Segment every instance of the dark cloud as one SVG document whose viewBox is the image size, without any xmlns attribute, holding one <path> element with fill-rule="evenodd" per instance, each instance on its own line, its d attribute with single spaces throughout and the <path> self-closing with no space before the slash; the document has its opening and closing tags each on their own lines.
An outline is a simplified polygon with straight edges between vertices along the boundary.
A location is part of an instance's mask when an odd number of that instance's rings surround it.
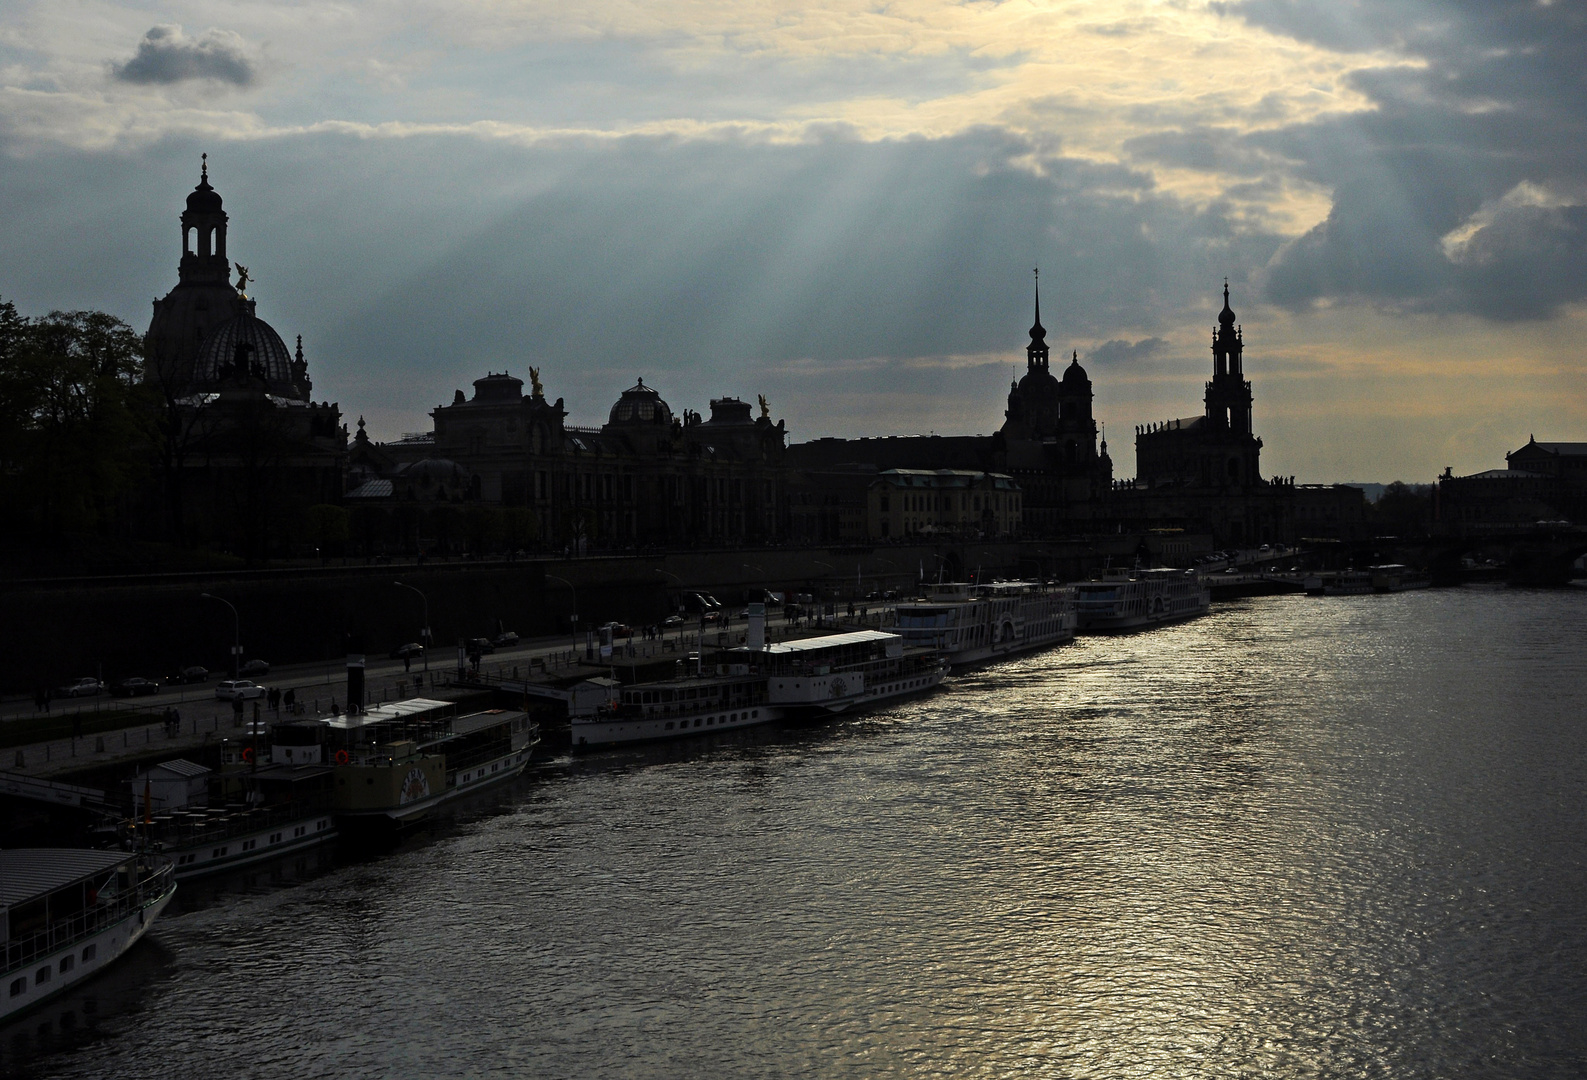
<svg viewBox="0 0 1587 1080">
<path fill-rule="evenodd" d="M 811 386 L 825 394 L 903 392 L 951 401 L 964 431 L 995 428 L 1008 375 L 1000 362 L 981 373 L 953 358 L 1002 354 L 1021 365 L 1031 313 L 1031 266 L 1042 266 L 1042 318 L 1057 355 L 1083 341 L 1127 337 L 1144 362 L 1154 335 L 1210 319 L 1224 273 L 1238 280 L 1270 259 L 1282 237 L 1232 229 L 1222 216 L 1162 195 L 1131 170 L 1039 153 L 1041 169 L 1031 169 L 1032 144 L 998 130 L 977 130 L 951 138 L 866 142 L 839 134 L 797 145 L 642 137 L 517 145 L 456 135 L 374 139 L 320 133 L 203 147 L 231 220 L 228 249 L 256 273 L 260 313 L 287 336 L 303 332 L 318 391 L 355 406 L 423 413 L 489 369 L 541 367 L 550 394 L 566 397 L 578 420 L 598 419 L 617 392 L 641 374 L 679 404 L 767 390 L 805 437 L 860 429 L 833 408 L 810 405 Z M 95 305 L 146 326 L 149 301 L 174 283 L 180 234 L 169 224 L 196 178 L 198 146 L 171 143 L 133 154 L 0 156 L 0 243 L 13 257 L 0 292 L 38 308 Z M 914 418 L 875 416 L 873 426 L 913 430 Z M 943 357 L 939 365 L 899 365 L 898 360 Z M 105 268 L 90 282 L 83 265 Z"/>
<path fill-rule="evenodd" d="M 1109 340 L 1091 350 L 1090 358 L 1103 365 L 1137 363 L 1155 358 L 1169 344 L 1163 339 L 1156 336 L 1132 342 L 1122 339 Z"/>
<path fill-rule="evenodd" d="M 147 32 L 130 60 L 113 68 L 114 76 L 121 81 L 142 84 L 171 84 L 189 80 L 212 80 L 242 87 L 252 86 L 257 77 L 256 67 L 246 54 L 240 36 L 213 28 L 197 39 L 186 38 L 180 25 L 156 25 Z"/>
<path fill-rule="evenodd" d="M 1390 309 L 1472 313 L 1500 321 L 1551 317 L 1564 305 L 1587 299 L 1587 238 L 1581 219 L 1587 191 L 1587 21 L 1579 4 L 1459 0 L 1435 7 L 1378 0 L 1342 5 L 1299 4 L 1288 0 L 1255 0 L 1222 8 L 1261 26 L 1335 49 L 1390 48 L 1423 64 L 1363 71 L 1354 83 L 1375 104 L 1372 110 L 1248 136 L 1241 141 L 1292 163 L 1296 174 L 1334 191 L 1329 218 L 1279 252 L 1263 277 L 1267 299 L 1298 310 L 1325 301 L 1364 301 Z M 1179 142 L 1161 137 L 1139 153 L 1208 153 L 1206 137 L 1187 131 Z M 1508 194 L 1525 187 L 1555 193 L 1552 206 L 1507 206 Z"/>
</svg>

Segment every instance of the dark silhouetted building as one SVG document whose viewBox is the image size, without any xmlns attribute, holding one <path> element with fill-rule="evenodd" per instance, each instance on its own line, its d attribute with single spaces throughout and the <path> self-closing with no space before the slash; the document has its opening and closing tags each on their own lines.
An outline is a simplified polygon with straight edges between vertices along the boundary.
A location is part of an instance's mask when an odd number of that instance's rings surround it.
<svg viewBox="0 0 1587 1080">
<path fill-rule="evenodd" d="M 227 249 L 228 218 L 220 195 L 208 182 L 207 162 L 181 216 L 182 248 L 176 287 L 156 302 L 145 340 L 145 382 L 159 401 L 160 431 L 155 449 L 160 492 L 150 498 L 146 513 L 171 540 L 211 542 L 251 556 L 292 554 L 295 546 L 309 543 L 305 515 L 311 506 L 340 502 L 347 437 L 337 404 L 314 402 L 300 336 L 294 353 L 271 326 L 256 315 L 256 302 L 232 284 Z"/>
<path fill-rule="evenodd" d="M 1135 528 L 1182 528 L 1189 532 L 1212 534 L 1215 543 L 1234 545 L 1292 539 L 1294 532 L 1294 480 L 1266 479 L 1260 473 L 1261 440 L 1252 431 L 1252 388 L 1243 371 L 1243 333 L 1230 306 L 1226 281 L 1223 307 L 1212 335 L 1213 371 L 1204 396 L 1202 415 L 1141 426 L 1136 429 L 1137 476 L 1117 486 L 1112 512 Z"/>
<path fill-rule="evenodd" d="M 490 541 L 465 520 L 448 523 L 448 518 L 480 518 L 483 507 L 506 512 L 507 543 L 589 549 L 640 546 L 703 546 L 769 543 L 786 536 L 785 424 L 771 422 L 765 401 L 757 418 L 750 403 L 729 396 L 711 400 L 709 420 L 687 409 L 679 416 L 643 378 L 620 395 L 600 428 L 567 425 L 564 401 L 547 402 L 534 368 L 532 392 L 524 395 L 523 381 L 505 372 L 476 379 L 472 398 L 458 390 L 452 403 L 433 410 L 434 435 L 374 445 L 360 432 L 351 453 L 349 502 L 362 520 L 353 531 L 374 546 L 400 550 L 490 546 Z M 389 521 L 371 526 L 368 518 L 377 511 Z"/>
</svg>

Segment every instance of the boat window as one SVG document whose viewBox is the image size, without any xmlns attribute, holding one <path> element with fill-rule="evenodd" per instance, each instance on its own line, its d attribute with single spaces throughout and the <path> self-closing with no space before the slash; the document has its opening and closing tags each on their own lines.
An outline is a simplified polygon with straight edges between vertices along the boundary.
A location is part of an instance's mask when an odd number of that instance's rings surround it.
<svg viewBox="0 0 1587 1080">
<path fill-rule="evenodd" d="M 97 952 L 97 944 L 88 944 L 82 951 L 82 961 L 86 963 L 94 960 Z"/>
<path fill-rule="evenodd" d="M 694 726 L 697 727 L 702 725 L 702 721 L 699 717 L 694 720 Z"/>
<path fill-rule="evenodd" d="M 59 962 L 59 971 L 63 975 L 73 969 L 75 960 L 74 955 L 65 955 Z"/>
<path fill-rule="evenodd" d="M 52 970 L 50 966 L 46 966 L 37 970 L 35 977 L 35 985 L 41 985 L 50 981 L 52 974 Z"/>
<path fill-rule="evenodd" d="M 25 991 L 26 985 L 26 977 L 11 980 L 9 993 L 11 997 L 19 996 Z"/>
<path fill-rule="evenodd" d="M 708 717 L 706 720 L 706 726 L 713 726 L 715 722 L 715 717 Z"/>
<path fill-rule="evenodd" d="M 665 725 L 665 730 L 674 730 L 674 722 L 669 721 Z"/>
</svg>

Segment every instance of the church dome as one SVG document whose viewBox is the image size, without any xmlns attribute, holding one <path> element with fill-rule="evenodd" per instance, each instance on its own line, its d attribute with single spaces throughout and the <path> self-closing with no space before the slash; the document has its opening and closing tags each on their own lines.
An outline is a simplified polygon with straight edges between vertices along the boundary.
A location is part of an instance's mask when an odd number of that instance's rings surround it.
<svg viewBox="0 0 1587 1080">
<path fill-rule="evenodd" d="M 1059 390 L 1059 381 L 1046 368 L 1032 368 L 1018 381 L 1017 389 L 1020 396 L 1031 402 L 1056 398 Z"/>
<path fill-rule="evenodd" d="M 292 357 L 279 334 L 267 323 L 246 311 L 216 326 L 201 345 L 195 372 L 198 382 L 212 384 L 243 374 L 262 377 L 272 392 L 297 396 L 292 379 Z"/>
<path fill-rule="evenodd" d="M 1066 368 L 1061 381 L 1065 387 L 1082 387 L 1089 382 L 1086 371 L 1078 362 L 1077 354 L 1074 354 L 1070 365 Z"/>
<path fill-rule="evenodd" d="M 659 397 L 659 393 L 653 388 L 645 386 L 641 378 L 634 387 L 624 391 L 610 411 L 609 423 L 615 425 L 644 425 L 671 426 L 672 414 L 667 404 Z"/>
<path fill-rule="evenodd" d="M 1224 302 L 1223 307 L 1219 314 L 1219 324 L 1226 328 L 1231 328 L 1235 324 L 1236 316 L 1229 304 L 1229 287 L 1226 279 L 1224 285 L 1223 294 Z"/>
<path fill-rule="evenodd" d="M 406 481 L 415 482 L 425 486 L 436 483 L 447 484 L 465 483 L 468 479 L 467 471 L 450 459 L 438 458 L 427 458 L 402 466 L 395 475 Z"/>
<path fill-rule="evenodd" d="M 188 212 L 216 214 L 222 212 L 222 198 L 209 184 L 206 177 L 187 197 L 186 205 Z"/>
</svg>

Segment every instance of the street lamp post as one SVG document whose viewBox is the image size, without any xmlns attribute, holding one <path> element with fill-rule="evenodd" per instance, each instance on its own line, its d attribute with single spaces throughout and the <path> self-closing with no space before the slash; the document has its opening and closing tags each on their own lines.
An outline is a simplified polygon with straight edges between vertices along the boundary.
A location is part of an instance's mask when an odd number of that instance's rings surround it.
<svg viewBox="0 0 1587 1080">
<path fill-rule="evenodd" d="M 394 586 L 404 588 L 417 593 L 423 602 L 424 624 L 421 630 L 421 638 L 424 649 L 424 671 L 428 673 L 429 652 L 432 641 L 432 634 L 428 612 L 428 602 L 426 594 L 416 587 L 399 581 L 393 581 Z"/>
<path fill-rule="evenodd" d="M 559 582 L 567 586 L 570 590 L 574 611 L 570 618 L 572 626 L 572 640 L 574 647 L 574 653 L 577 654 L 579 648 L 577 635 L 578 631 L 578 614 L 577 609 L 578 605 L 576 587 L 569 580 L 550 574 L 544 574 L 547 579 Z"/>
<path fill-rule="evenodd" d="M 236 608 L 232 603 L 221 598 L 208 593 L 201 593 L 201 598 L 214 600 L 222 603 L 230 609 L 234 617 L 234 644 L 232 648 L 233 668 L 233 678 L 236 679 L 240 674 L 240 669 L 242 650 L 240 642 L 240 619 Z"/>
</svg>

